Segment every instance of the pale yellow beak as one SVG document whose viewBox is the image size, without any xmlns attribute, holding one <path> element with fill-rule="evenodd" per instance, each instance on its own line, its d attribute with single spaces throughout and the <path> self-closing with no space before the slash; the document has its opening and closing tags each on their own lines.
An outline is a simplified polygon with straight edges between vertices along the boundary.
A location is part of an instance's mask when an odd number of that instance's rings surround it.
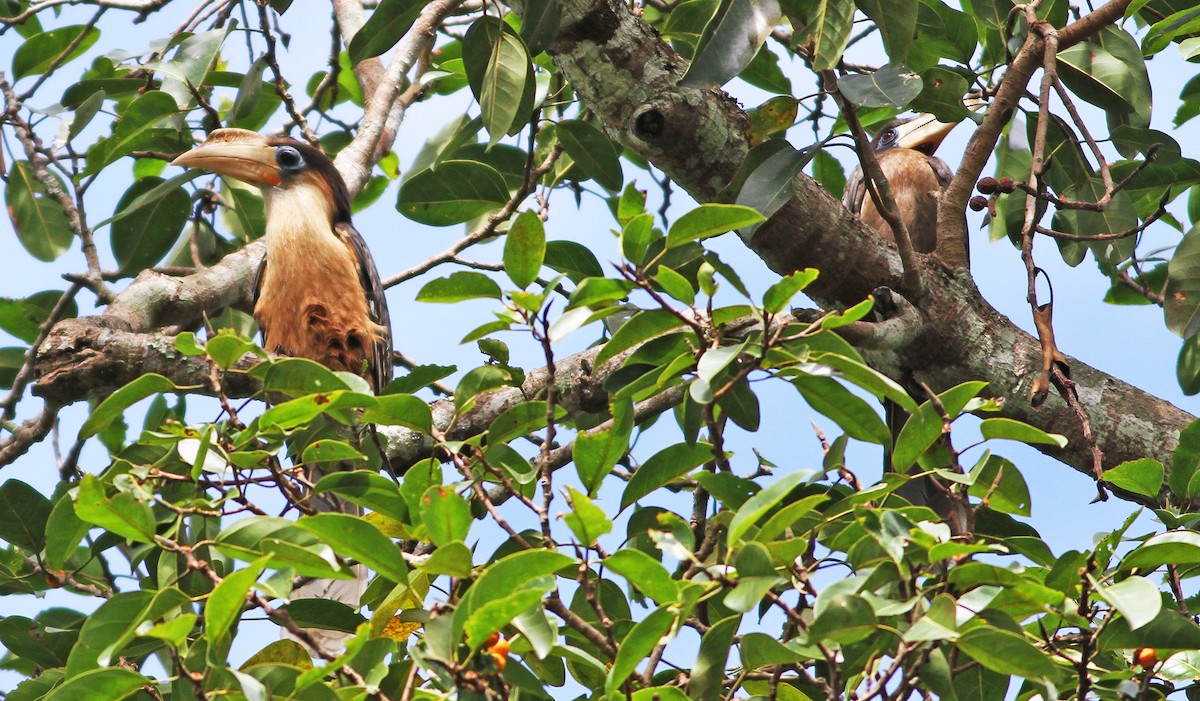
<svg viewBox="0 0 1200 701">
<path fill-rule="evenodd" d="M 937 149 L 946 137 L 960 122 L 947 123 L 937 120 L 932 114 L 923 113 L 897 126 L 898 134 L 895 143 L 898 147 L 926 151 L 930 154 Z M 966 108 L 973 111 L 977 111 L 985 107 L 987 103 L 977 98 L 969 98 L 963 101 Z"/>
<path fill-rule="evenodd" d="M 220 129 L 214 131 L 203 144 L 184 153 L 172 161 L 172 165 L 204 169 L 228 177 L 232 177 L 252 185 L 261 186 L 266 185 L 275 186 L 280 184 L 281 179 L 274 149 L 266 143 L 266 138 L 255 132 L 242 129 Z"/>
</svg>

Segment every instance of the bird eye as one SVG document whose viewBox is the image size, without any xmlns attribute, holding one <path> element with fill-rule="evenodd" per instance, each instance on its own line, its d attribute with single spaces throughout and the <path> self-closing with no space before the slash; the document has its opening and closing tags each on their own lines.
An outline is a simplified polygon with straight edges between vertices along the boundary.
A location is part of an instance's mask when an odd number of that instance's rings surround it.
<svg viewBox="0 0 1200 701">
<path fill-rule="evenodd" d="M 278 164 L 286 171 L 296 171 L 303 167 L 305 163 L 303 157 L 297 149 L 291 146 L 279 146 L 276 150 L 276 159 Z"/>
<path fill-rule="evenodd" d="M 893 128 L 886 130 L 881 141 L 886 144 L 890 143 L 896 140 L 898 133 L 896 129 Z"/>
</svg>

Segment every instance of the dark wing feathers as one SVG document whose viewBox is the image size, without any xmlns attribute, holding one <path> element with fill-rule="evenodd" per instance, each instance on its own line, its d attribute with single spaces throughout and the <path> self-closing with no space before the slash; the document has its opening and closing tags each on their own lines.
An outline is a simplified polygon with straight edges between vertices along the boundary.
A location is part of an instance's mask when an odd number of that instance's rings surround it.
<svg viewBox="0 0 1200 701">
<path fill-rule="evenodd" d="M 362 236 L 347 220 L 336 224 L 334 228 L 339 237 L 349 245 L 354 253 L 359 264 L 360 281 L 367 299 L 371 320 L 382 327 L 379 340 L 374 345 L 371 367 L 371 380 L 377 393 L 393 378 L 393 351 L 390 320 L 384 289 L 377 268 Z"/>
</svg>

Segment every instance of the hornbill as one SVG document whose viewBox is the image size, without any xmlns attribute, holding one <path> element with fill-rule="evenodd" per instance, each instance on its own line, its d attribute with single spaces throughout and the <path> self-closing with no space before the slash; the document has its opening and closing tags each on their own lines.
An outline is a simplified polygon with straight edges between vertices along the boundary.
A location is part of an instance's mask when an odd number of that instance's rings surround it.
<svg viewBox="0 0 1200 701">
<path fill-rule="evenodd" d="M 332 161 L 316 147 L 284 136 L 270 137 L 242 129 L 226 128 L 213 131 L 203 144 L 177 157 L 172 164 L 204 169 L 260 187 L 265 204 L 267 253 L 255 281 L 254 316 L 262 333 L 265 348 L 277 354 L 311 359 L 337 371 L 348 371 L 365 376 L 376 393 L 391 379 L 393 364 L 389 313 L 378 271 L 363 239 L 351 223 L 351 195 Z"/>
<path fill-rule="evenodd" d="M 376 393 L 391 379 L 393 366 L 389 313 L 378 271 L 363 239 L 351 223 L 351 196 L 333 162 L 316 147 L 287 137 L 269 137 L 248 130 L 227 128 L 213 131 L 204 143 L 177 157 L 172 164 L 204 169 L 260 187 L 264 199 L 266 255 L 255 279 L 254 316 L 262 332 L 264 348 L 277 354 L 311 359 L 337 371 L 347 371 L 364 376 Z M 365 572 L 359 567 L 353 580 L 315 579 L 295 587 L 291 599 L 328 598 L 357 607 L 365 584 Z M 325 652 L 336 653 L 349 636 L 339 632 L 311 629 L 307 633 Z M 310 500 L 318 510 L 355 512 L 355 507 L 319 495 Z M 309 474 L 314 482 L 319 474 Z"/>
<path fill-rule="evenodd" d="M 944 139 L 957 124 L 940 122 L 931 114 L 921 114 L 915 117 L 890 122 L 879 131 L 872 142 L 878 164 L 891 187 L 898 211 L 908 231 L 914 250 L 921 253 L 932 253 L 936 246 L 936 219 L 939 195 L 953 177 L 953 172 L 944 161 L 933 155 Z M 844 206 L 885 239 L 894 242 L 893 232 L 868 195 L 863 172 L 859 166 L 847 182 L 843 202 Z"/>
<path fill-rule="evenodd" d="M 904 223 L 914 250 L 920 253 L 934 253 L 937 241 L 936 221 L 939 197 L 954 175 L 944 161 L 933 154 L 957 123 L 940 122 L 931 114 L 921 114 L 915 117 L 891 121 L 878 132 L 872 142 L 877 161 L 891 188 L 899 216 Z M 884 219 L 867 191 L 863 170 L 859 166 L 848 180 L 842 203 L 881 237 L 889 241 L 895 241 L 891 227 Z M 929 476 L 910 481 L 895 491 L 914 505 L 928 506 L 955 525 L 955 507 L 948 494 Z M 896 403 L 884 400 L 885 417 L 894 444 L 908 416 Z M 884 471 L 892 470 L 892 451 L 887 450 L 884 459 Z M 982 106 L 982 102 L 971 101 L 967 107 Z"/>
</svg>

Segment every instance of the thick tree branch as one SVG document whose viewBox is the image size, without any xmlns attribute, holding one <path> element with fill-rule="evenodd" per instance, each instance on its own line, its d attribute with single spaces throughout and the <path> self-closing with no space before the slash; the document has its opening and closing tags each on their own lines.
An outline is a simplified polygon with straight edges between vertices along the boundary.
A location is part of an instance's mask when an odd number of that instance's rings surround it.
<svg viewBox="0 0 1200 701">
<path fill-rule="evenodd" d="M 748 117 L 725 93 L 676 87 L 687 65 L 643 22 L 614 0 L 571 0 L 565 3 L 563 27 L 551 51 L 582 99 L 615 138 L 653 162 L 699 201 L 718 201 L 750 149 L 744 134 Z M 1039 343 L 990 306 L 966 276 L 953 277 L 938 266 L 926 265 L 924 275 L 929 291 L 925 306 L 925 326 L 918 340 L 898 352 L 871 353 L 872 359 L 883 371 L 942 390 L 968 380 L 987 380 L 991 393 L 1006 398 L 1003 414 L 1070 437 L 1068 448 L 1047 453 L 1090 475 L 1091 455 L 1074 412 L 1057 397 L 1036 411 L 1028 401 L 1030 383 L 1038 374 L 1041 356 Z M 809 267 L 821 269 L 822 275 L 806 292 L 825 306 L 856 304 L 880 284 L 898 288 L 901 267 L 894 248 L 877 238 L 814 181 L 802 175 L 797 177 L 796 196 L 756 232 L 746 244 L 779 274 Z M 1107 467 L 1135 458 L 1154 457 L 1169 466 L 1180 431 L 1195 419 L 1189 413 L 1072 358 L 1071 367 Z M 1120 15 L 1127 1 L 1111 2 L 1060 32 L 1061 46 L 1081 41 Z M 992 149 L 1004 115 L 1016 104 L 1015 97 L 989 112 L 986 131 L 972 140 L 973 148 Z M 962 221 L 966 197 L 943 200 L 943 217 Z M 1015 60 L 1012 72 L 1041 57 L 1034 51 L 1031 58 Z M 973 184 L 979 172 L 958 176 Z"/>
</svg>

